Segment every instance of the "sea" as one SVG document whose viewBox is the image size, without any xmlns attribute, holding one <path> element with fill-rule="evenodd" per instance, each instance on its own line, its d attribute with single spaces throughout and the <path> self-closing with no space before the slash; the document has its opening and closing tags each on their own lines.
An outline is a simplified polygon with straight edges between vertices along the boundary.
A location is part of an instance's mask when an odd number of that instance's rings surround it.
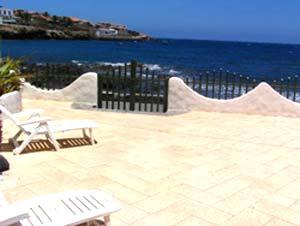
<svg viewBox="0 0 300 226">
<path fill-rule="evenodd" d="M 239 42 L 215 41 L 191 40 L 159 39 L 152 39 L 154 40 L 144 42 L 128 41 L 90 41 L 56 40 L 0 40 L 2 56 L 7 56 L 21 58 L 26 62 L 35 63 L 70 63 L 79 65 L 84 64 L 98 64 L 120 66 L 133 60 L 136 60 L 146 65 L 152 70 L 175 76 L 194 76 L 205 70 L 217 70 L 221 69 L 252 77 L 265 78 L 284 78 L 300 74 L 300 45 L 292 44 L 282 44 Z"/>
</svg>

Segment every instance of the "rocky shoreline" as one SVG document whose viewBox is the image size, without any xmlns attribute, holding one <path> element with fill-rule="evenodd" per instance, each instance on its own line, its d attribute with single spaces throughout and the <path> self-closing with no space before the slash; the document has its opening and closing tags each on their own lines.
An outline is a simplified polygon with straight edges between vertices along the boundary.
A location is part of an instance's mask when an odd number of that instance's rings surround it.
<svg viewBox="0 0 300 226">
<path fill-rule="evenodd" d="M 48 29 L 40 27 L 32 26 L 18 25 L 6 24 L 4 25 L 0 25 L 0 34 L 3 39 L 44 39 L 48 40 L 52 39 L 63 40 L 124 40 L 143 41 L 151 39 L 149 36 L 139 33 L 132 36 L 130 33 L 111 36 L 107 35 L 103 36 L 96 36 L 91 32 L 87 30 L 79 30 L 77 31 L 65 29 L 63 30 L 52 29 Z"/>
<path fill-rule="evenodd" d="M 0 18 L 0 34 L 3 39 L 39 39 L 76 40 L 129 40 L 140 41 L 149 40 L 150 36 L 144 34 L 139 32 L 128 29 L 125 25 L 106 22 L 97 22 L 95 23 L 81 18 L 55 15 L 51 15 L 47 12 L 36 12 L 19 9 L 14 10 L 10 10 L 10 16 L 6 16 L 5 18 Z"/>
</svg>

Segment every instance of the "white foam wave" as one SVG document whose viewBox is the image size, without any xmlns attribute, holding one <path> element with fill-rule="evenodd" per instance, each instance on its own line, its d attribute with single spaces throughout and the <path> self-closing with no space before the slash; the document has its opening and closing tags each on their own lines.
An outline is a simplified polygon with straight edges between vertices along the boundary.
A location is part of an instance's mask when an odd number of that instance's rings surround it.
<svg viewBox="0 0 300 226">
<path fill-rule="evenodd" d="M 170 69 L 168 73 L 170 75 L 177 75 L 181 73 L 180 71 L 175 71 L 177 70 Z"/>
<path fill-rule="evenodd" d="M 149 69 L 151 71 L 159 71 L 163 69 L 157 64 L 145 64 L 145 67 Z"/>
<path fill-rule="evenodd" d="M 71 62 L 74 64 L 78 65 L 76 66 L 81 66 L 85 64 L 87 64 L 87 62 L 86 61 L 72 60 Z"/>
<path fill-rule="evenodd" d="M 120 67 L 124 67 L 125 65 L 125 63 L 117 62 L 118 63 L 106 62 L 99 62 L 98 64 L 105 66 Z"/>
</svg>

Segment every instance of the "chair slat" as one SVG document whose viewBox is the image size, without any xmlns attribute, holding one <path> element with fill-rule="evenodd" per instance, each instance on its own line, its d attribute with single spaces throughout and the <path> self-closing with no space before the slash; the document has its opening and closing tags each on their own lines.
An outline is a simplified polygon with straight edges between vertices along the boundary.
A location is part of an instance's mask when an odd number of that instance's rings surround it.
<svg viewBox="0 0 300 226">
<path fill-rule="evenodd" d="M 93 200 L 91 200 L 93 199 L 89 196 L 84 195 L 83 198 L 83 199 L 87 200 L 85 201 L 87 202 L 92 206 L 93 206 L 94 209 L 99 209 L 99 207 L 97 203 Z"/>
<path fill-rule="evenodd" d="M 32 223 L 34 226 L 38 225 L 42 225 L 43 222 L 42 221 L 36 213 L 31 207 L 29 210 L 29 218 Z"/>
</svg>

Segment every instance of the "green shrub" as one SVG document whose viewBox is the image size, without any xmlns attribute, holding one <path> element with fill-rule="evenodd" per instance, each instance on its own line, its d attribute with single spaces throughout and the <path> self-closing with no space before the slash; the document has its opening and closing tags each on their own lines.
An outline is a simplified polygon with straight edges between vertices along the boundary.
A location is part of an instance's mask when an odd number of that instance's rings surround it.
<svg viewBox="0 0 300 226">
<path fill-rule="evenodd" d="M 20 69 L 21 61 L 10 58 L 6 58 L 0 62 L 0 96 L 6 93 L 19 90 L 22 82 L 21 81 L 21 73 Z"/>
</svg>

